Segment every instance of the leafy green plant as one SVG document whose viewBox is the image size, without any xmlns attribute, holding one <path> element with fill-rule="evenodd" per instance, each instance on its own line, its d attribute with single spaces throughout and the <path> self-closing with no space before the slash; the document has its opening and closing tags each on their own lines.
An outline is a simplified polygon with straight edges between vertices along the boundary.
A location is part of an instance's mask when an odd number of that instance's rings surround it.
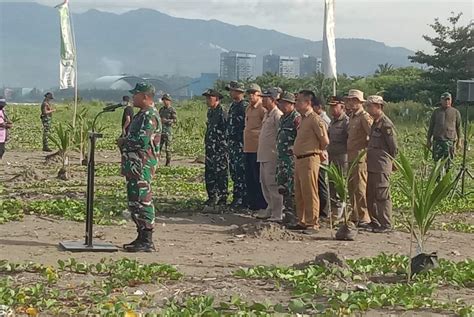
<svg viewBox="0 0 474 317">
<path fill-rule="evenodd" d="M 410 163 L 404 154 L 400 153 L 399 158 L 394 162 L 402 176 L 399 182 L 399 189 L 409 200 L 413 202 L 412 209 L 409 214 L 404 214 L 404 223 L 409 229 L 411 226 L 411 219 L 413 216 L 415 227 L 413 233 L 418 245 L 420 252 L 424 252 L 424 245 L 428 231 L 432 228 L 435 219 L 439 212 L 438 205 L 446 198 L 453 188 L 454 184 L 452 180 L 452 176 L 450 171 L 441 177 L 445 162 L 441 161 L 436 162 L 432 170 L 427 176 L 423 175 L 416 175 Z"/>
<path fill-rule="evenodd" d="M 70 152 L 73 146 L 73 142 L 72 138 L 73 136 L 73 132 L 69 126 L 64 126 L 61 122 L 54 128 L 54 133 L 49 136 L 50 139 L 53 143 L 58 149 L 58 154 L 61 159 L 61 167 L 58 173 L 58 178 L 64 180 L 69 180 L 69 158 Z"/>
</svg>

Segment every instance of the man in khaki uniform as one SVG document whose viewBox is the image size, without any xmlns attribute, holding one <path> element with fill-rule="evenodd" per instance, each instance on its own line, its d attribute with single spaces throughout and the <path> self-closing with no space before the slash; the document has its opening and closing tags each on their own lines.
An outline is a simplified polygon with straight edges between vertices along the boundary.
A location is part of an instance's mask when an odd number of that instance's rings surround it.
<svg viewBox="0 0 474 317">
<path fill-rule="evenodd" d="M 345 106 L 342 98 L 334 97 L 329 103 L 332 119 L 329 125 L 328 131 L 328 135 L 330 142 L 327 149 L 329 157 L 329 162 L 334 164 L 340 168 L 345 175 L 347 172 L 347 144 L 348 134 L 349 118 L 345 112 Z M 331 207 L 333 215 L 339 220 L 343 215 L 342 214 L 345 202 L 341 202 L 337 196 L 336 191 L 332 182 L 330 182 Z"/>
<path fill-rule="evenodd" d="M 381 233 L 388 232 L 392 229 L 391 220 L 392 205 L 389 186 L 390 177 L 393 167 L 392 159 L 397 155 L 397 146 L 395 128 L 391 120 L 384 114 L 383 110 L 385 103 L 381 96 L 369 96 L 367 99 L 367 109 L 374 120 L 371 130 L 367 153 L 368 176 L 367 195 L 368 209 L 371 220 L 371 226 L 374 232 Z"/>
<path fill-rule="evenodd" d="M 448 92 L 446 92 L 441 95 L 441 106 L 433 111 L 430 121 L 427 138 L 427 145 L 430 149 L 432 147 L 433 160 L 436 161 L 448 158 L 445 166 L 446 171 L 450 169 L 451 163 L 454 158 L 455 150 L 460 148 L 461 128 L 461 116 L 459 111 L 452 106 L 452 95 Z"/>
<path fill-rule="evenodd" d="M 277 135 L 281 117 L 283 113 L 277 108 L 277 101 L 280 96 L 281 89 L 277 87 L 273 87 L 265 90 L 262 94 L 263 107 L 267 110 L 263 121 L 263 125 L 259 136 L 259 140 L 257 156 L 257 160 L 260 165 L 260 179 L 263 195 L 269 206 L 256 216 L 260 219 L 267 219 L 274 222 L 281 222 L 283 219 L 283 196 L 279 193 L 276 176 L 277 166 Z"/>
<path fill-rule="evenodd" d="M 249 104 L 245 110 L 245 120 L 244 137 L 243 150 L 245 158 L 245 178 L 247 190 L 247 201 L 249 209 L 255 211 L 265 210 L 267 208 L 267 204 L 263 195 L 259 178 L 260 172 L 260 165 L 257 161 L 257 154 L 260 132 L 262 128 L 263 121 L 266 111 L 262 105 L 261 90 L 260 86 L 253 83 L 247 90 L 249 98 Z"/>
<path fill-rule="evenodd" d="M 302 118 L 298 131 L 293 150 L 295 157 L 295 187 L 296 209 L 298 220 L 298 225 L 288 227 L 294 230 L 302 230 L 306 234 L 312 234 L 316 233 L 319 226 L 319 210 L 318 177 L 320 162 L 325 160 L 325 150 L 329 142 L 325 125 L 321 118 L 313 111 L 311 100 L 314 95 L 311 91 L 303 90 L 298 93 L 296 105 L 296 110 L 301 114 Z"/>
<path fill-rule="evenodd" d="M 347 148 L 349 167 L 357 158 L 361 151 L 366 150 L 373 120 L 368 113 L 364 110 L 363 105 L 364 100 L 362 90 L 351 89 L 345 99 L 345 101 L 349 106 L 352 111 L 349 122 L 348 133 Z M 367 181 L 367 168 L 366 155 L 363 155 L 355 166 L 350 177 L 348 186 L 349 192 L 350 202 L 353 209 L 351 220 L 357 224 L 360 228 L 369 228 L 370 218 L 368 213 L 366 193 Z"/>
</svg>

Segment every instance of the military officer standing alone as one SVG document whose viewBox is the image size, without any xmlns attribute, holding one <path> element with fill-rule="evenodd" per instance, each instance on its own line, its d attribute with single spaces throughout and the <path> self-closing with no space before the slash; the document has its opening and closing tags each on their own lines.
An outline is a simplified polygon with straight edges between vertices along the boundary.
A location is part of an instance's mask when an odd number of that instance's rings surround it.
<svg viewBox="0 0 474 317">
<path fill-rule="evenodd" d="M 214 207 L 223 207 L 226 205 L 228 192 L 228 164 L 227 141 L 226 128 L 227 130 L 227 114 L 220 104 L 220 100 L 223 96 L 217 91 L 213 89 L 208 89 L 202 95 L 206 97 L 206 102 L 208 106 L 207 119 L 207 124 L 205 136 L 205 181 L 208 198 L 204 211 L 214 211 Z"/>
<path fill-rule="evenodd" d="M 51 129 L 52 121 L 52 113 L 56 111 L 52 107 L 51 102 L 54 98 L 52 93 L 50 92 L 49 92 L 44 95 L 44 99 L 41 105 L 41 114 L 40 116 L 43 127 L 43 137 L 42 141 L 43 145 L 43 149 L 42 150 L 46 152 L 52 152 L 52 151 L 49 147 L 48 142 L 49 134 Z"/>
<path fill-rule="evenodd" d="M 367 149 L 370 130 L 373 120 L 368 113 L 364 110 L 363 105 L 364 100 L 362 90 L 351 89 L 345 99 L 351 110 L 348 132 L 347 149 L 348 155 L 349 167 L 355 161 L 361 152 Z M 370 218 L 368 213 L 366 193 L 367 181 L 367 168 L 366 155 L 363 155 L 356 164 L 349 179 L 349 196 L 351 205 L 353 209 L 351 220 L 357 224 L 360 228 L 369 228 Z"/>
<path fill-rule="evenodd" d="M 243 84 L 232 80 L 226 87 L 226 90 L 230 91 L 230 95 L 233 101 L 230 106 L 228 114 L 228 123 L 227 128 L 228 146 L 230 173 L 233 183 L 233 199 L 230 205 L 231 208 L 236 209 L 240 209 L 248 207 L 246 199 L 245 166 L 245 161 L 243 149 L 243 139 L 245 123 L 245 111 L 248 105 L 248 102 L 244 100 L 244 96 L 245 88 Z"/>
<path fill-rule="evenodd" d="M 278 107 L 282 112 L 283 114 L 280 119 L 277 134 L 277 160 L 276 179 L 279 192 L 283 197 L 285 215 L 283 220 L 288 224 L 296 221 L 296 217 L 294 203 L 294 160 L 293 147 L 297 134 L 297 130 L 301 121 L 301 116 L 295 109 L 295 104 L 296 102 L 294 94 L 289 92 L 282 92 L 278 101 Z"/>
<path fill-rule="evenodd" d="M 159 114 L 154 105 L 154 100 L 155 88 L 151 85 L 147 83 L 138 83 L 130 93 L 133 94 L 133 104 L 140 110 L 133 119 L 127 137 L 118 139 L 122 154 L 122 175 L 126 177 L 127 187 L 128 208 L 137 227 L 138 236 L 134 241 L 123 246 L 125 251 L 130 252 L 150 252 L 155 251 L 155 247 L 152 238 L 155 219 L 155 210 L 152 197 L 151 182 L 158 162 L 159 146 L 162 129 L 161 122 Z"/>
<path fill-rule="evenodd" d="M 329 157 L 329 162 L 339 167 L 346 176 L 347 170 L 347 146 L 348 132 L 349 118 L 344 111 L 345 107 L 343 100 L 337 97 L 333 97 L 329 104 L 330 108 L 330 113 L 332 117 L 328 130 L 328 135 L 330 142 L 327 149 Z M 332 212 L 331 212 L 338 220 L 344 215 L 342 214 L 345 202 L 341 202 L 338 198 L 333 184 L 331 181 L 330 184 L 331 206 Z"/>
<path fill-rule="evenodd" d="M 176 124 L 177 120 L 177 115 L 176 111 L 172 106 L 172 97 L 168 94 L 163 94 L 162 98 L 161 98 L 164 105 L 160 108 L 159 113 L 161 119 L 163 131 L 162 132 L 160 144 L 160 154 L 164 149 L 166 156 L 166 161 L 165 166 L 169 166 L 171 161 L 172 141 L 172 127 Z"/>
<path fill-rule="evenodd" d="M 395 130 L 393 123 L 383 112 L 385 102 L 381 96 L 369 96 L 367 99 L 367 109 L 374 121 L 371 127 L 371 131 L 367 153 L 368 178 L 367 187 L 367 197 L 368 209 L 371 220 L 371 226 L 374 232 L 380 233 L 389 232 L 392 228 L 391 218 L 392 208 L 389 185 L 390 181 L 390 175 L 393 168 L 393 164 L 392 160 L 396 157 L 397 151 L 397 146 Z"/>
<path fill-rule="evenodd" d="M 296 108 L 302 117 L 294 145 L 295 165 L 295 188 L 296 210 L 298 218 L 298 224 L 288 227 L 294 230 L 302 230 L 306 234 L 315 234 L 319 228 L 319 211 L 318 177 L 320 165 L 326 158 L 325 150 L 329 142 L 325 125 L 320 116 L 315 113 L 312 108 L 312 97 L 315 95 L 311 91 L 303 90 L 298 93 Z"/>
<path fill-rule="evenodd" d="M 460 149 L 461 127 L 461 117 L 460 113 L 456 108 L 452 107 L 452 97 L 450 93 L 446 92 L 441 95 L 441 106 L 433 111 L 430 121 L 427 138 L 427 146 L 432 149 L 433 160 L 436 161 L 448 158 L 446 165 L 446 172 L 450 167 L 454 157 L 455 149 Z"/>
</svg>

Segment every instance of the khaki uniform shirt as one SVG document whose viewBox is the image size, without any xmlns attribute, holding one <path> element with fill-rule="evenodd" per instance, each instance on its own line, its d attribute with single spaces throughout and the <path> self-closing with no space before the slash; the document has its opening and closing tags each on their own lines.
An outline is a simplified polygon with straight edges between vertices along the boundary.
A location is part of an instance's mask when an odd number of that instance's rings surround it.
<svg viewBox="0 0 474 317">
<path fill-rule="evenodd" d="M 348 133 L 347 147 L 348 157 L 349 163 L 356 159 L 360 151 L 367 148 L 369 136 L 371 132 L 371 126 L 374 120 L 365 110 L 361 109 L 356 112 L 351 114 L 349 122 Z"/>
<path fill-rule="evenodd" d="M 244 142 L 243 152 L 247 153 L 256 153 L 258 148 L 258 142 L 260 131 L 262 127 L 264 116 L 266 111 L 261 102 L 259 102 L 253 106 L 249 104 L 246 109 L 245 114 Z"/>
<path fill-rule="evenodd" d="M 329 126 L 328 130 L 328 134 L 330 142 L 327 149 L 329 157 L 329 161 L 338 163 L 343 165 L 347 160 L 347 146 L 348 134 L 349 118 L 344 112 L 337 118 L 333 118 Z"/>
<path fill-rule="evenodd" d="M 438 140 L 450 140 L 455 141 L 459 139 L 461 134 L 461 117 L 460 113 L 456 108 L 450 107 L 446 108 L 440 107 L 433 111 L 430 121 L 428 133 L 428 140 L 431 140 L 432 137 Z"/>
<path fill-rule="evenodd" d="M 277 147 L 276 145 L 278 129 L 282 112 L 276 107 L 265 114 L 263 121 L 263 125 L 260 133 L 259 138 L 257 154 L 257 162 L 272 162 L 277 160 Z"/>
<path fill-rule="evenodd" d="M 367 168 L 368 172 L 390 174 L 392 171 L 392 167 L 393 163 L 392 160 L 396 155 L 398 150 L 394 125 L 390 119 L 384 114 L 378 121 L 374 122 L 371 128 L 371 132 L 367 152 Z"/>
<path fill-rule="evenodd" d="M 293 150 L 295 156 L 299 156 L 316 153 L 321 153 L 322 151 L 320 144 L 321 139 L 327 135 L 327 130 L 324 123 L 320 117 L 311 108 L 306 114 L 302 115 L 302 119 L 300 124 L 298 130 Z"/>
</svg>

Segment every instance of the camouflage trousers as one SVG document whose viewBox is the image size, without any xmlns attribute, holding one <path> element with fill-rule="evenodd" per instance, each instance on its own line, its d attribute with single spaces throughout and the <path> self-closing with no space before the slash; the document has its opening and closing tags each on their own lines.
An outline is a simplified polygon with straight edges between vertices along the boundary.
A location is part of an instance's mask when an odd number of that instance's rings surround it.
<svg viewBox="0 0 474 317">
<path fill-rule="evenodd" d="M 206 189 L 208 196 L 209 200 L 223 201 L 227 201 L 228 191 L 228 159 L 226 151 L 223 148 L 222 151 L 218 151 L 211 149 L 206 146 L 205 167 L 205 181 Z"/>
<path fill-rule="evenodd" d="M 277 184 L 279 189 L 283 189 L 286 193 L 283 195 L 285 210 L 295 212 L 294 189 L 294 156 L 287 156 L 279 156 L 277 160 L 276 174 L 276 178 Z"/>
<path fill-rule="evenodd" d="M 446 172 L 450 169 L 452 162 L 454 158 L 454 141 L 450 140 L 443 140 L 435 139 L 433 141 L 432 156 L 434 161 L 442 160 L 447 159 L 445 167 Z"/>
<path fill-rule="evenodd" d="M 126 178 L 127 184 L 127 191 L 128 209 L 133 220 L 139 229 L 146 229 L 150 230 L 153 229 L 155 220 L 155 209 L 153 203 L 151 184 L 151 177 L 148 172 L 147 174 L 142 174 L 140 178 Z"/>
<path fill-rule="evenodd" d="M 51 131 L 51 126 L 52 118 L 49 116 L 41 116 L 41 119 L 43 127 L 43 137 L 42 139 L 43 149 L 45 149 L 49 148 L 48 144 L 50 129 Z"/>
<path fill-rule="evenodd" d="M 171 161 L 172 143 L 172 136 L 171 134 L 163 133 L 161 134 L 160 145 L 160 153 L 163 153 L 163 150 L 165 153 L 167 162 Z"/>
<path fill-rule="evenodd" d="M 243 148 L 243 141 L 229 140 L 228 146 L 229 152 L 229 162 L 230 172 L 231 178 L 233 182 L 233 201 L 239 200 L 244 201 L 246 198 L 246 193 L 245 170 L 245 162 Z"/>
</svg>

